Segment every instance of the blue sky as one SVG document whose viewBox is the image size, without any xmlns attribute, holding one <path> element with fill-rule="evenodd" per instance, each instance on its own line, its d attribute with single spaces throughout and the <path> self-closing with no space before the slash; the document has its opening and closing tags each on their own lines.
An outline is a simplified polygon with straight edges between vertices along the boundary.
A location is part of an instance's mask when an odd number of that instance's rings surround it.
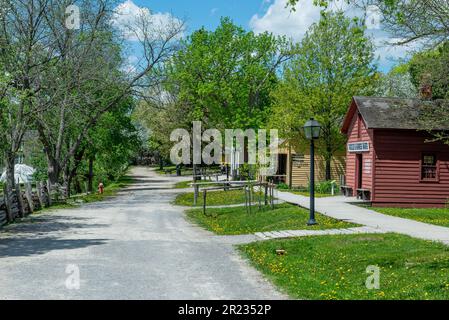
<svg viewBox="0 0 449 320">
<path fill-rule="evenodd" d="M 268 31 L 278 35 L 285 35 L 296 41 L 300 41 L 311 24 L 318 21 L 320 9 L 314 6 L 311 0 L 304 0 L 301 7 L 297 8 L 295 13 L 284 7 L 287 0 L 123 0 L 121 6 L 127 11 L 126 15 L 131 16 L 143 8 L 149 9 L 151 14 L 160 16 L 169 15 L 185 20 L 187 24 L 187 35 L 203 26 L 210 30 L 216 29 L 222 16 L 228 16 L 237 24 L 256 33 Z M 385 44 L 392 39 L 381 27 L 369 28 L 368 33 L 373 39 L 377 47 L 376 54 L 380 70 L 386 72 L 401 59 L 405 59 L 407 55 L 416 46 L 404 47 L 397 47 Z M 362 13 L 350 7 L 342 0 L 337 0 L 335 7 L 344 10 L 348 16 L 360 15 Z"/>
<path fill-rule="evenodd" d="M 267 8 L 267 3 L 262 0 L 134 0 L 135 5 L 147 7 L 154 12 L 168 12 L 180 18 L 186 18 L 190 32 L 204 26 L 209 29 L 214 29 L 218 26 L 221 16 L 229 16 L 238 24 L 248 29 L 250 20 L 254 14 L 261 13 Z"/>
</svg>

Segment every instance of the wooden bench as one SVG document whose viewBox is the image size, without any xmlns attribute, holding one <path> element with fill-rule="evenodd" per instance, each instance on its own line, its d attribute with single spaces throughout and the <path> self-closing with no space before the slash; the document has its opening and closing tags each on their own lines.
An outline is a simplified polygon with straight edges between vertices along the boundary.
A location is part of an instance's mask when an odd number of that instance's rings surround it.
<svg viewBox="0 0 449 320">
<path fill-rule="evenodd" d="M 346 197 L 352 197 L 353 195 L 353 189 L 351 187 L 347 186 L 341 186 L 341 193 Z"/>
<path fill-rule="evenodd" d="M 369 201 L 370 199 L 370 195 L 371 191 L 367 189 L 357 189 L 357 199 L 360 199 L 365 201 Z"/>
</svg>

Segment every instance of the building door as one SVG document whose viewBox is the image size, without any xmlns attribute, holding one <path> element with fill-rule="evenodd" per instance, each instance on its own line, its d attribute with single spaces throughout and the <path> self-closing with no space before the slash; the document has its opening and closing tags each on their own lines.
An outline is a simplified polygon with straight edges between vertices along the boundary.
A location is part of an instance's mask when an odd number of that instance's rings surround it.
<svg viewBox="0 0 449 320">
<path fill-rule="evenodd" d="M 357 154 L 356 167 L 356 185 L 357 189 L 362 189 L 363 187 L 363 154 Z"/>
</svg>

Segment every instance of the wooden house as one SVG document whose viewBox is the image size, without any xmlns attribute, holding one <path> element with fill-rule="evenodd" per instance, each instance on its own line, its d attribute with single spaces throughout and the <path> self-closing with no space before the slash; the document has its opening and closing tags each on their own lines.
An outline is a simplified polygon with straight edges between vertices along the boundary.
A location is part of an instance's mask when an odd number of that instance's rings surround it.
<svg viewBox="0 0 449 320">
<path fill-rule="evenodd" d="M 420 127 L 420 119 L 423 109 L 435 106 L 438 102 L 425 101 L 418 99 L 385 98 L 369 97 L 354 97 L 342 127 L 342 132 L 348 136 L 346 163 L 346 183 L 343 189 L 348 196 L 358 196 L 371 201 L 374 206 L 415 207 L 442 207 L 449 201 L 449 146 L 439 142 L 429 142 L 431 135 Z M 433 128 L 443 130 L 449 128 Z"/>
<path fill-rule="evenodd" d="M 293 147 L 290 153 L 288 144 L 284 142 L 281 146 L 278 157 L 278 171 L 276 177 L 278 181 L 290 185 L 294 188 L 302 187 L 306 187 L 309 185 L 310 177 L 310 155 L 309 151 L 303 152 L 298 152 L 293 149 Z M 339 184 L 341 179 L 345 172 L 345 155 L 342 154 L 335 157 L 331 164 L 331 178 Z M 317 182 L 324 181 L 325 179 L 325 162 L 323 158 L 316 154 L 315 159 L 315 173 Z"/>
</svg>

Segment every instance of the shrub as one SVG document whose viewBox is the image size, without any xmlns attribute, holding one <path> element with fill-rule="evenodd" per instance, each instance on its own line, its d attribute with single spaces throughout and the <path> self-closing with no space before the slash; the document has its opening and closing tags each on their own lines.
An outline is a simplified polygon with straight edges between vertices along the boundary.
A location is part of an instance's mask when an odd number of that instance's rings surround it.
<svg viewBox="0 0 449 320">
<path fill-rule="evenodd" d="M 277 189 L 282 190 L 288 190 L 289 188 L 289 186 L 288 185 L 284 183 L 281 183 L 277 185 Z"/>
<path fill-rule="evenodd" d="M 334 186 L 334 191 L 336 192 L 338 189 L 336 181 L 335 180 L 333 181 L 326 181 L 320 182 L 315 185 L 315 190 L 317 193 L 324 194 L 331 194 L 332 192 L 332 186 Z"/>
</svg>

